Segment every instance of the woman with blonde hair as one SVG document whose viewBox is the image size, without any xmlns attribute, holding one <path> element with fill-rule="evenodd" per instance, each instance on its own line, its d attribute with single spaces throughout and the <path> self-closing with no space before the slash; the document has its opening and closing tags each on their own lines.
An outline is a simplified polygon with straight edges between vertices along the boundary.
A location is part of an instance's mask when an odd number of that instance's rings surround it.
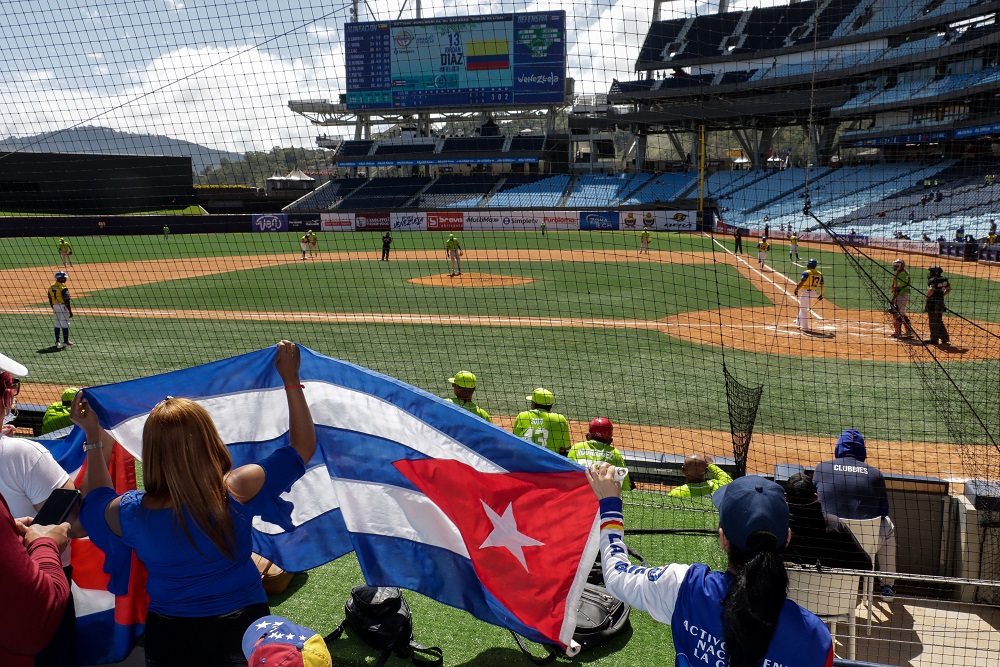
<svg viewBox="0 0 1000 667">
<path fill-rule="evenodd" d="M 115 495 L 99 446 L 83 445 L 88 455 L 81 520 L 93 540 L 101 549 L 132 548 L 149 573 L 146 587 L 150 600 L 145 639 L 146 666 L 246 665 L 241 643 L 243 634 L 251 622 L 270 613 L 258 571 L 251 559 L 251 519 L 301 477 L 316 448 L 315 429 L 299 378 L 299 350 L 292 342 L 280 341 L 274 364 L 285 386 L 288 407 L 290 447 L 280 447 L 260 462 L 233 469 L 230 454 L 207 411 L 189 399 L 169 397 L 152 409 L 143 428 L 142 453 L 145 490 Z M 72 405 L 72 418 L 86 433 L 86 443 L 98 443 L 103 432 L 82 391 Z"/>
</svg>

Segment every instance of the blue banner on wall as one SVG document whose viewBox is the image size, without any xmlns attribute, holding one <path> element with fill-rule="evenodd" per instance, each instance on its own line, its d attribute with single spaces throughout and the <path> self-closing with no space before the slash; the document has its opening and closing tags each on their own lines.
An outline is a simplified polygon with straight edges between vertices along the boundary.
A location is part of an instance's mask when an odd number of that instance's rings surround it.
<svg viewBox="0 0 1000 667">
<path fill-rule="evenodd" d="M 602 211 L 598 212 L 590 211 L 584 211 L 580 213 L 580 229 L 585 231 L 594 230 L 619 230 L 620 226 L 620 215 L 618 211 Z"/>
<path fill-rule="evenodd" d="M 287 232 L 289 228 L 287 214 L 256 214 L 252 216 L 252 232 Z"/>
</svg>

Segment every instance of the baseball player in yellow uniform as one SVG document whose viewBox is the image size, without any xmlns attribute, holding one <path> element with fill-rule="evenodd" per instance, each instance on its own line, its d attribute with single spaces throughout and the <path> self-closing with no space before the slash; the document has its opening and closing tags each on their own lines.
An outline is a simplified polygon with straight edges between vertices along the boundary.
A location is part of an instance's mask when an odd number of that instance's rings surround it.
<svg viewBox="0 0 1000 667">
<path fill-rule="evenodd" d="M 800 259 L 798 251 L 798 237 L 794 232 L 789 235 L 789 256 L 791 261 L 794 255 L 794 260 L 798 261 Z"/>
<path fill-rule="evenodd" d="M 56 281 L 49 286 L 48 293 L 48 299 L 53 311 L 54 321 L 55 347 L 59 348 L 75 345 L 69 338 L 69 321 L 73 316 L 71 308 L 69 291 L 66 285 L 68 274 L 63 271 L 55 272 Z M 62 332 L 63 342 L 59 342 L 60 329 Z"/>
<path fill-rule="evenodd" d="M 513 429 L 514 435 L 524 438 L 554 452 L 566 455 L 571 447 L 568 423 L 565 416 L 550 411 L 555 400 L 552 392 L 543 388 L 536 388 L 531 395 L 525 399 L 529 401 L 530 409 L 519 413 L 516 418 Z"/>
<path fill-rule="evenodd" d="M 64 238 L 60 238 L 57 247 L 64 267 L 72 267 L 73 265 L 71 256 L 73 252 L 71 246 Z"/>
<path fill-rule="evenodd" d="M 907 311 L 910 300 L 911 284 L 909 274 L 905 266 L 905 261 L 898 257 L 892 264 L 894 272 L 891 284 L 891 298 L 890 313 L 893 320 L 894 332 L 890 337 L 907 339 L 913 338 L 914 332 Z"/>
<path fill-rule="evenodd" d="M 591 421 L 587 436 L 587 441 L 575 444 L 569 451 L 567 457 L 586 467 L 599 466 L 606 463 L 616 467 L 625 467 L 626 463 L 620 451 L 612 445 L 613 439 L 613 423 L 607 418 L 599 417 Z M 622 482 L 622 490 L 630 490 L 633 486 L 627 473 Z"/>
<path fill-rule="evenodd" d="M 460 258 L 463 253 L 459 241 L 453 234 L 450 234 L 445 244 L 446 256 L 449 260 L 450 276 L 454 276 L 461 275 L 461 269 Z"/>
<path fill-rule="evenodd" d="M 640 234 L 641 247 L 638 254 L 649 253 L 650 233 L 648 229 L 644 229 Z"/>
<path fill-rule="evenodd" d="M 757 258 L 762 270 L 764 267 L 767 254 L 770 248 L 770 244 L 766 236 L 761 238 L 757 245 L 758 254 Z"/>
<path fill-rule="evenodd" d="M 477 378 L 472 372 L 466 371 L 459 371 L 454 377 L 448 378 L 448 382 L 452 384 L 454 393 L 454 397 L 448 399 L 453 403 L 463 408 L 489 422 L 492 422 L 490 415 L 483 409 L 471 400 L 477 386 Z"/>
<path fill-rule="evenodd" d="M 822 300 L 825 294 L 825 287 L 822 274 L 817 268 L 818 264 L 815 259 L 810 258 L 807 262 L 807 269 L 801 275 L 800 281 L 796 285 L 794 292 L 795 296 L 799 298 L 799 308 L 796 322 L 802 331 L 809 332 L 809 311 L 814 302 Z"/>
<path fill-rule="evenodd" d="M 307 235 L 308 236 L 309 252 L 309 256 L 314 257 L 317 251 L 318 241 L 317 236 L 314 230 L 310 230 Z"/>
<path fill-rule="evenodd" d="M 302 254 L 301 260 L 307 260 L 307 252 L 309 248 L 309 237 L 307 233 L 300 238 L 300 247 Z"/>
</svg>

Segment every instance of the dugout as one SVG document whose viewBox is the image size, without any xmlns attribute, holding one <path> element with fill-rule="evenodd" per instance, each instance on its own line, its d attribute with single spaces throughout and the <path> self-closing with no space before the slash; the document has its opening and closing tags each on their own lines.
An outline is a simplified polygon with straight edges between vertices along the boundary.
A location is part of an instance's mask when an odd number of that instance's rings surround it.
<svg viewBox="0 0 1000 667">
<path fill-rule="evenodd" d="M 0 152 L 0 209 L 11 212 L 64 214 L 107 214 L 182 209 L 195 203 L 193 183 L 192 161 L 190 157 L 117 155 L 65 153 Z"/>
</svg>

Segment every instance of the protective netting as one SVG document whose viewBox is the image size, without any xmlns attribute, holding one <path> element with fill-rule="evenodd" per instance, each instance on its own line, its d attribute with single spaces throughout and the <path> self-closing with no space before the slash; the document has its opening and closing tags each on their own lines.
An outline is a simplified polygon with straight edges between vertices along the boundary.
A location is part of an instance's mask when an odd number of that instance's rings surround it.
<svg viewBox="0 0 1000 667">
<path fill-rule="evenodd" d="M 737 476 L 746 475 L 746 462 L 751 443 L 754 424 L 764 386 L 749 387 L 743 384 L 729 373 L 727 367 L 723 364 L 727 400 Z"/>
<path fill-rule="evenodd" d="M 585 441 L 592 418 L 608 417 L 636 488 L 626 492 L 626 529 L 650 563 L 700 561 L 724 567 L 709 490 L 732 476 L 757 473 L 786 483 L 864 442 L 863 456 L 836 465 L 882 471 L 896 548 L 876 558 L 874 593 L 856 606 L 857 639 L 839 624 L 837 655 L 896 665 L 982 664 L 999 651 L 996 613 L 974 603 L 996 603 L 1000 568 L 1000 371 L 1000 245 L 996 244 L 1000 163 L 1000 31 L 995 0 L 811 0 L 767 6 L 652 2 L 403 2 L 318 5 L 221 0 L 209 3 L 2 3 L 0 92 L 0 352 L 26 364 L 18 425 L 30 430 L 66 387 L 106 384 L 183 368 L 266 347 L 283 337 L 449 398 L 456 373 L 469 370 L 478 378 L 473 401 L 509 430 L 537 387 L 551 391 L 575 443 Z M 925 303 L 931 266 L 940 266 L 950 286 L 941 312 L 950 345 L 932 343 Z M 647 617 L 632 640 L 666 647 L 635 655 L 657 665 L 672 661 L 667 634 Z M 64 270 L 74 318 L 57 321 L 47 294 Z M 907 321 L 895 298 L 897 257 L 909 275 Z M 455 663 L 499 664 L 502 659 L 473 653 Z"/>
</svg>

